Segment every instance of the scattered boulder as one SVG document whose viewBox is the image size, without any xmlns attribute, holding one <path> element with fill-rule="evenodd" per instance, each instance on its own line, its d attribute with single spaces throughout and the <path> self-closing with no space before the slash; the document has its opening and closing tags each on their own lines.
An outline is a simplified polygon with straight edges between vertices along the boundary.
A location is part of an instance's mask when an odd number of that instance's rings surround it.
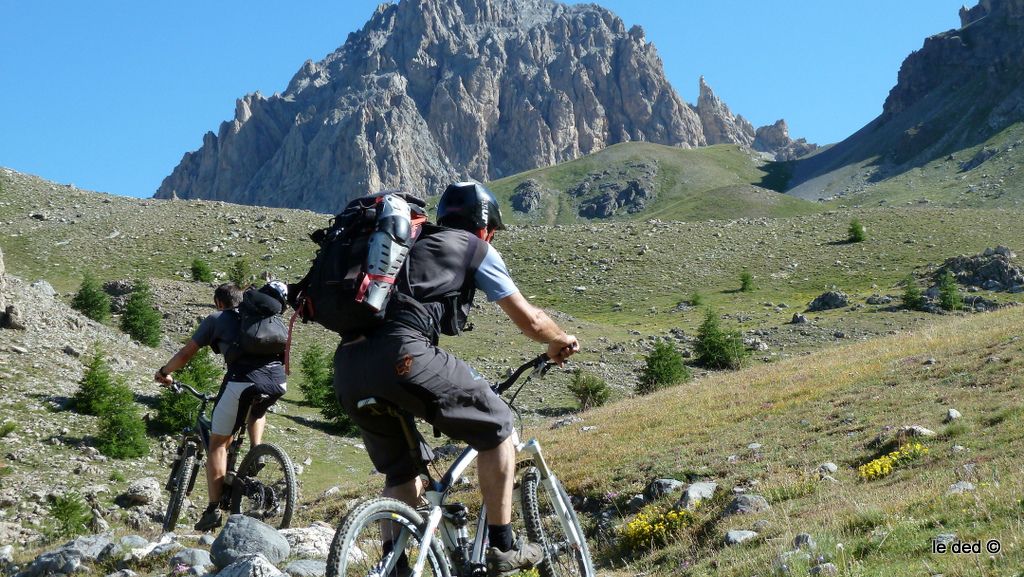
<svg viewBox="0 0 1024 577">
<path fill-rule="evenodd" d="M 886 305 L 891 304 L 894 300 L 891 296 L 885 295 L 876 295 L 869 296 L 866 302 L 870 305 Z"/>
<path fill-rule="evenodd" d="M 837 465 L 831 462 L 826 462 L 821 464 L 818 468 L 818 472 L 821 474 L 826 474 L 831 475 L 837 473 L 838 469 Z"/>
<path fill-rule="evenodd" d="M 816 312 L 841 308 L 849 306 L 849 299 L 848 295 L 840 291 L 829 291 L 819 296 L 812 301 L 807 308 L 807 312 Z"/>
<path fill-rule="evenodd" d="M 510 199 L 513 209 L 517 211 L 529 214 L 538 210 L 541 206 L 543 197 L 549 193 L 534 179 L 528 179 L 517 185 Z"/>
<path fill-rule="evenodd" d="M 684 491 L 679 503 L 684 509 L 691 510 L 697 508 L 700 502 L 711 499 L 717 491 L 719 485 L 714 482 L 696 482 L 688 486 Z"/>
<path fill-rule="evenodd" d="M 325 577 L 327 570 L 327 566 L 325 561 L 304 559 L 291 562 L 284 568 L 284 572 L 293 577 Z"/>
<path fill-rule="evenodd" d="M 729 516 L 741 514 L 748 514 L 764 512 L 771 508 L 767 500 L 762 496 L 754 494 L 742 494 L 735 497 L 726 508 L 724 515 Z"/>
<path fill-rule="evenodd" d="M 1017 292 L 1024 291 L 1024 270 L 1012 263 L 1016 256 L 1008 247 L 987 248 L 983 253 L 971 256 L 962 255 L 948 259 L 936 270 L 934 277 L 937 281 L 945 272 L 950 272 L 959 284 L 980 287 L 987 290 Z"/>
<path fill-rule="evenodd" d="M 810 549 L 812 550 L 817 548 L 816 542 L 810 534 L 806 533 L 800 533 L 795 536 L 793 544 L 795 549 Z"/>
<path fill-rule="evenodd" d="M 162 492 L 162 488 L 160 482 L 156 479 L 152 477 L 146 477 L 134 481 L 129 485 L 125 492 L 116 499 L 117 504 L 125 508 L 142 505 L 149 505 L 157 503 L 160 499 Z"/>
<path fill-rule="evenodd" d="M 837 566 L 832 563 L 822 563 L 811 568 L 809 572 L 810 575 L 833 576 L 840 575 Z"/>
<path fill-rule="evenodd" d="M 220 568 L 225 568 L 245 557 L 260 553 L 272 564 L 280 563 L 290 555 L 290 547 L 288 541 L 272 527 L 253 518 L 235 513 L 229 517 L 227 522 L 211 547 L 211 557 L 215 565 Z"/>
<path fill-rule="evenodd" d="M 949 423 L 957 420 L 962 418 L 962 414 L 957 410 L 953 408 L 949 408 L 944 422 Z"/>
<path fill-rule="evenodd" d="M 727 546 L 737 545 L 750 540 L 758 536 L 757 532 L 746 530 L 731 530 L 726 533 L 725 542 Z"/>
<path fill-rule="evenodd" d="M 655 479 L 650 482 L 644 490 L 644 497 L 646 501 L 653 501 L 670 494 L 678 491 L 684 486 L 683 482 L 673 479 Z"/>
<path fill-rule="evenodd" d="M 190 548 L 181 550 L 171 557 L 169 561 L 169 565 L 172 569 L 177 566 L 182 565 L 193 569 L 194 574 L 199 575 L 205 574 L 208 570 L 213 568 L 213 563 L 209 552 L 203 549 Z"/>
<path fill-rule="evenodd" d="M 798 313 L 794 313 L 794 314 L 789 324 L 806 324 L 809 322 L 806 316 L 802 314 Z"/>
<path fill-rule="evenodd" d="M 54 298 L 57 294 L 57 292 L 50 283 L 44 280 L 38 280 L 30 283 L 30 288 L 32 289 L 42 296 L 49 298 Z"/>
<path fill-rule="evenodd" d="M 284 577 L 285 575 L 271 562 L 264 555 L 257 553 L 252 554 L 240 557 L 235 561 L 217 573 L 217 577 Z"/>
<path fill-rule="evenodd" d="M 305 558 L 326 560 L 329 550 L 336 529 L 325 523 L 317 522 L 306 528 L 296 528 L 282 529 L 278 531 L 288 542 L 292 556 Z"/>
<path fill-rule="evenodd" d="M 19 573 L 16 577 L 40 577 L 60 574 L 67 575 L 83 570 L 81 556 L 77 550 L 60 549 L 40 555 Z"/>
<path fill-rule="evenodd" d="M 919 425 L 903 426 L 897 433 L 897 436 L 912 437 L 933 437 L 938 436 L 936 432 Z"/>
</svg>

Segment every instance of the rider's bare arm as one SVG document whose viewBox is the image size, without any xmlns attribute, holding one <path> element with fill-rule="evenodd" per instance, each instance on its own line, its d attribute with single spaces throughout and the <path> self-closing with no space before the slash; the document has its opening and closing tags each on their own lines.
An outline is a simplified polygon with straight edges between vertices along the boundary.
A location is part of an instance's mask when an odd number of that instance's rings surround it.
<svg viewBox="0 0 1024 577">
<path fill-rule="evenodd" d="M 185 366 L 201 347 L 195 341 L 190 339 L 165 365 L 158 370 L 154 376 L 154 380 L 163 384 L 169 384 L 173 381 L 169 375 L 174 372 Z"/>
<path fill-rule="evenodd" d="M 530 304 L 519 291 L 496 301 L 505 313 L 525 335 L 535 341 L 547 344 L 548 348 L 547 353 L 553 362 L 560 363 L 577 351 L 579 347 L 576 337 L 565 333 L 544 311 Z"/>
</svg>

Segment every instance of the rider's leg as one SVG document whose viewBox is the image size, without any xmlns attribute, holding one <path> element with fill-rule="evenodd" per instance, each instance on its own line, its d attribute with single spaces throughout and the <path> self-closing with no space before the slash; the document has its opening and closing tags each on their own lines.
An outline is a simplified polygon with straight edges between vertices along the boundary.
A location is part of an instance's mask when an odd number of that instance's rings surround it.
<svg viewBox="0 0 1024 577">
<path fill-rule="evenodd" d="M 420 477 L 416 477 L 411 480 L 397 485 L 384 487 L 383 496 L 396 499 L 415 507 L 419 505 L 425 486 L 423 481 Z"/>
<path fill-rule="evenodd" d="M 487 511 L 487 525 L 506 525 L 511 523 L 513 478 L 515 465 L 515 447 L 510 436 L 496 447 L 488 450 L 480 451 L 477 459 L 480 488 Z"/>
<path fill-rule="evenodd" d="M 219 503 L 222 495 L 224 478 L 227 467 L 227 451 L 232 439 L 232 435 L 223 435 L 212 433 L 210 439 L 210 446 L 206 466 L 209 501 L 211 505 Z"/>
<path fill-rule="evenodd" d="M 250 415 L 248 421 L 247 431 L 250 439 L 250 448 L 254 447 L 261 444 L 262 435 L 266 424 L 266 416 L 256 418 Z"/>
</svg>

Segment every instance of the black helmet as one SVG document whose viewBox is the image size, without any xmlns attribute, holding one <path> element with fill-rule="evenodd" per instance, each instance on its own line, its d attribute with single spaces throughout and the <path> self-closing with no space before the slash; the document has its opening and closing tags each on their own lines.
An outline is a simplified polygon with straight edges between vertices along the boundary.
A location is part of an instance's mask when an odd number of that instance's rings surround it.
<svg viewBox="0 0 1024 577">
<path fill-rule="evenodd" d="M 479 231 L 489 232 L 495 230 L 504 229 L 499 206 L 493 194 L 484 186 L 476 182 L 469 181 L 450 184 L 442 194 L 437 209 L 437 222 L 444 226 L 463 229 L 479 234 Z"/>
</svg>

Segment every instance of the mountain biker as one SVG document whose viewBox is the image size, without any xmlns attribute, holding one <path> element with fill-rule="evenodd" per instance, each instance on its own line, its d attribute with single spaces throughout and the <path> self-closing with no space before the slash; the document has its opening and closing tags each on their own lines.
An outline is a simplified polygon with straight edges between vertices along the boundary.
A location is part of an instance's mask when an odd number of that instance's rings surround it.
<svg viewBox="0 0 1024 577">
<path fill-rule="evenodd" d="M 233 283 L 225 283 L 217 287 L 214 293 L 215 312 L 204 319 L 190 339 L 169 361 L 156 372 L 154 379 L 164 387 L 173 384 L 172 373 L 184 367 L 202 347 L 209 346 L 215 353 L 224 355 L 227 370 L 216 399 L 211 419 L 212 425 L 207 463 L 208 506 L 194 528 L 203 531 L 219 527 L 223 521 L 218 506 L 221 499 L 227 464 L 227 452 L 234 432 L 240 428 L 248 415 L 247 426 L 251 448 L 261 443 L 267 411 L 286 391 L 286 377 L 281 357 L 246 358 L 237 348 L 241 321 L 236 309 L 242 301 L 243 291 Z M 287 296 L 286 284 L 273 280 L 259 290 L 277 299 L 284 308 Z"/>
<path fill-rule="evenodd" d="M 335 353 L 335 390 L 341 405 L 361 430 L 367 451 L 376 468 L 386 476 L 383 494 L 417 506 L 424 488 L 407 441 L 392 417 L 368 415 L 358 410 L 357 402 L 371 396 L 394 403 L 413 416 L 422 418 L 450 437 L 467 443 L 478 451 L 478 476 L 487 512 L 489 548 L 485 556 L 489 575 L 507 575 L 531 567 L 544 559 L 541 545 L 514 539 L 511 525 L 513 477 L 515 464 L 512 413 L 483 377 L 461 360 L 437 346 L 439 333 L 453 335 L 463 331 L 476 288 L 483 290 L 489 301 L 495 302 L 527 337 L 545 344 L 551 360 L 559 364 L 579 349 L 576 337 L 565 333 L 546 313 L 530 304 L 517 289 L 498 251 L 489 244 L 496 231 L 504 228 L 495 197 L 478 182 L 459 182 L 446 187 L 437 209 L 438 226 L 427 224 L 411 250 L 396 283 L 397 292 L 387 310 L 386 324 L 367 333 L 344 339 Z M 421 447 L 424 456 L 429 455 L 429 448 Z M 394 545 L 385 542 L 386 553 Z M 400 567 L 408 562 L 400 556 Z"/>
</svg>

